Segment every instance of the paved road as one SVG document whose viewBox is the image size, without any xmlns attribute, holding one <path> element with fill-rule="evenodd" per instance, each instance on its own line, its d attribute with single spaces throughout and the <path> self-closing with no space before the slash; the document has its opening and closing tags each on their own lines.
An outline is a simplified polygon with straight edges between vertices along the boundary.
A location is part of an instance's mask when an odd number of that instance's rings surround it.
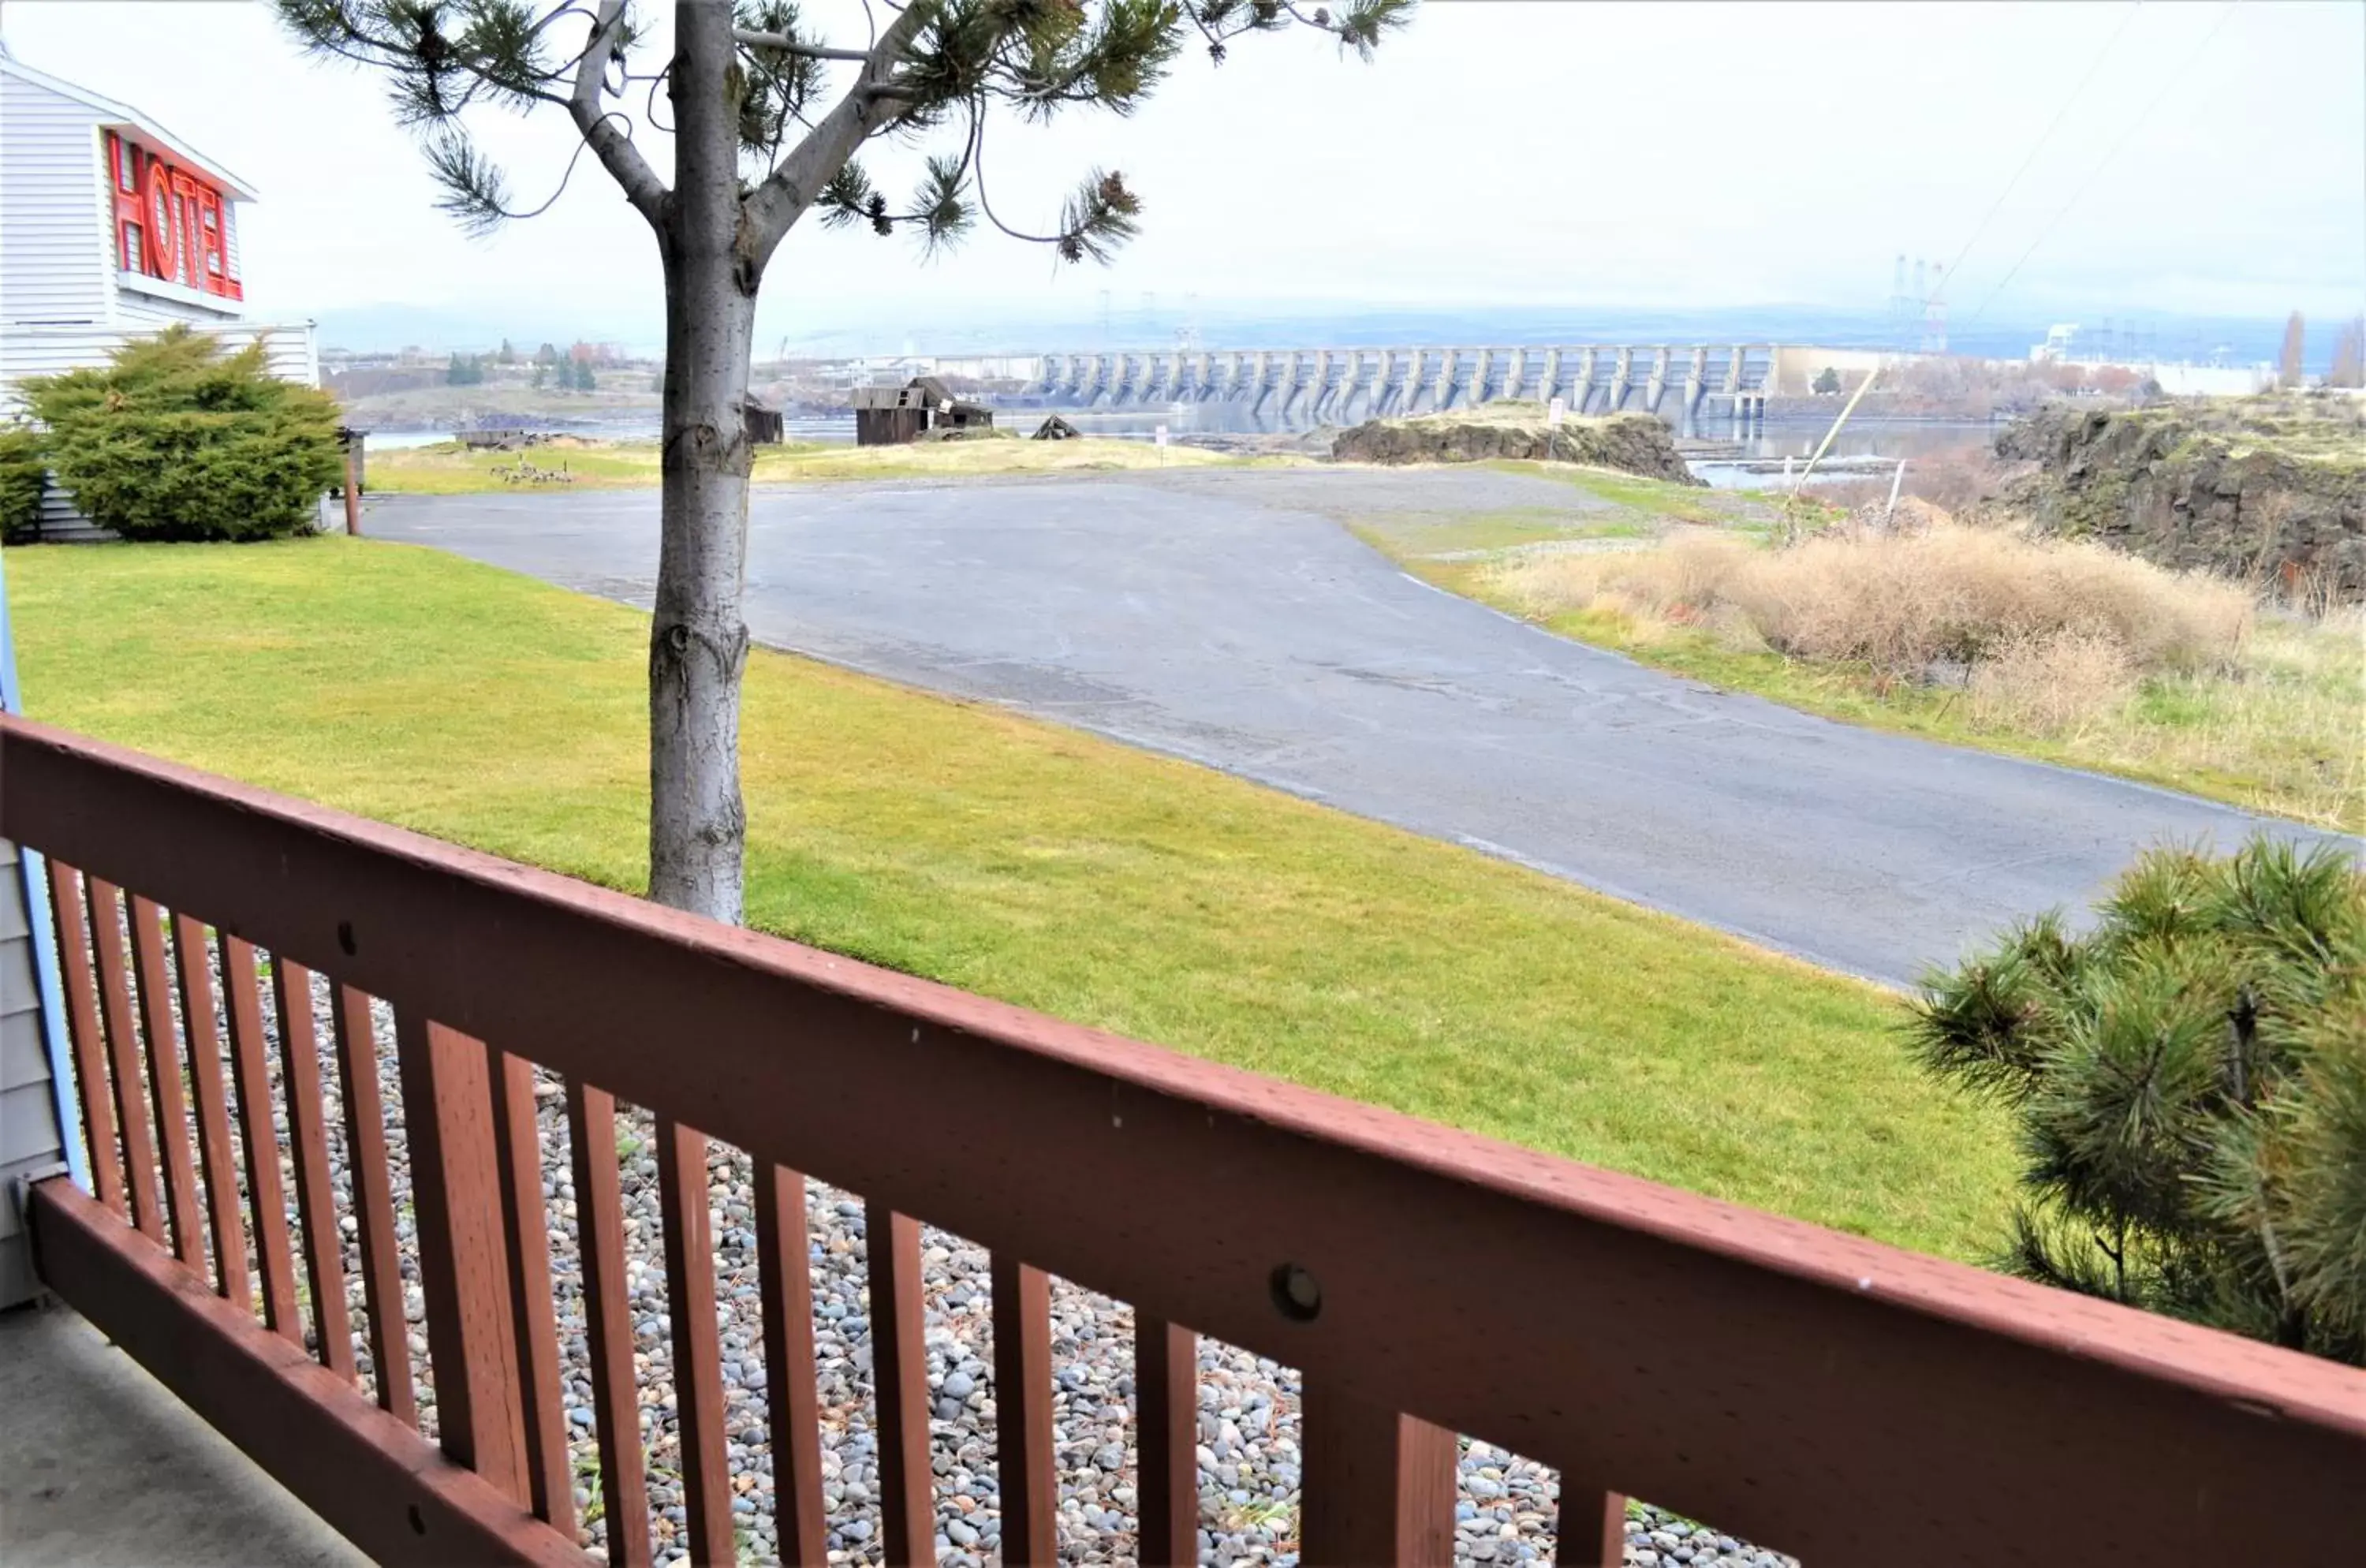
<svg viewBox="0 0 2366 1568">
<path fill-rule="evenodd" d="M 1902 984 L 2009 919 L 2085 899 L 2145 844 L 2169 838 L 2232 842 L 2254 823 L 2240 812 L 2137 784 L 1855 728 L 1710 689 L 1538 631 L 1410 579 L 1341 527 L 1341 516 L 1592 504 L 1552 482 L 1499 474 L 1231 470 L 967 485 L 874 484 L 760 491 L 751 521 L 749 620 L 756 640 L 945 692 L 1003 703 L 1505 857 L 1872 978 Z M 650 491 L 384 499 L 367 523 L 377 536 L 420 541 L 646 607 L 657 559 L 656 497 Z"/>
</svg>

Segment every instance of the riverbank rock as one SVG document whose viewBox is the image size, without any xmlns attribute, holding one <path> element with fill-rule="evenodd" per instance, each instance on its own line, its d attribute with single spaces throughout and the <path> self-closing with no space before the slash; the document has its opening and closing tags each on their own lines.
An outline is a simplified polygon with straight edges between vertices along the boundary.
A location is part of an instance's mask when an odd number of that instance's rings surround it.
<svg viewBox="0 0 2366 1568">
<path fill-rule="evenodd" d="M 2366 598 L 2366 402 L 2337 396 L 2271 395 L 2241 400 L 2182 400 L 2134 409 L 2095 410 L 2057 403 L 2016 422 L 1997 438 L 1998 456 L 2034 467 L 2007 485 L 2000 503 L 2050 535 L 2090 537 L 2169 568 L 2203 568 L 2286 591 L 2353 602 Z"/>
<path fill-rule="evenodd" d="M 1649 414 L 1617 414 L 1597 419 L 1572 419 L 1549 427 L 1538 410 L 1533 418 L 1493 416 L 1484 408 L 1468 412 L 1369 422 L 1340 434 L 1332 449 L 1338 460 L 1387 464 L 1463 462 L 1512 458 L 1562 461 L 1604 468 L 1678 483 L 1697 484 L 1664 423 Z"/>
</svg>

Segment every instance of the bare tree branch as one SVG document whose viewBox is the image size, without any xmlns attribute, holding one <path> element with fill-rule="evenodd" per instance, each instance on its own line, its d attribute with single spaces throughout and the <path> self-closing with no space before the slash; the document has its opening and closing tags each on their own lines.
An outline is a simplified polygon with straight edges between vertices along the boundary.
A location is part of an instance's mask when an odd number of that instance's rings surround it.
<svg viewBox="0 0 2366 1568">
<path fill-rule="evenodd" d="M 582 137 L 623 190 L 629 203 L 655 228 L 662 231 L 667 188 L 629 137 L 599 105 L 606 68 L 614 52 L 625 0 L 603 0 L 577 69 L 569 107 Z"/>
<path fill-rule="evenodd" d="M 765 48 L 814 60 L 859 62 L 869 62 L 871 51 L 820 46 L 806 43 L 787 35 L 734 28 L 734 41 L 744 46 Z"/>
<path fill-rule="evenodd" d="M 895 85 L 886 77 L 928 21 L 932 6 L 909 5 L 900 13 L 863 58 L 862 69 L 841 98 L 745 201 L 753 259 L 760 266 L 828 180 L 877 128 L 883 118 L 883 100 Z"/>
</svg>

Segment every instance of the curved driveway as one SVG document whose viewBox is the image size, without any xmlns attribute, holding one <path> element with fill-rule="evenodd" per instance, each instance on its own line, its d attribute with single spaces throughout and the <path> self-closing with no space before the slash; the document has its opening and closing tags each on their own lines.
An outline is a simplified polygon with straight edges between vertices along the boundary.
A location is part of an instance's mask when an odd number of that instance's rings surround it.
<svg viewBox="0 0 2366 1568">
<path fill-rule="evenodd" d="M 755 640 L 963 696 L 997 701 L 1514 860 L 1875 979 L 1902 984 L 2009 919 L 2085 899 L 2145 844 L 2169 838 L 2234 841 L 2258 820 L 2229 808 L 2121 781 L 1857 728 L 1711 689 L 1539 631 L 1412 580 L 1335 520 L 1365 510 L 1593 505 L 1563 486 L 1505 475 L 1222 469 L 954 486 L 884 484 L 760 490 L 752 513 L 748 607 Z M 657 560 L 657 498 L 652 491 L 379 499 L 370 510 L 372 534 L 424 543 L 647 607 Z"/>
</svg>

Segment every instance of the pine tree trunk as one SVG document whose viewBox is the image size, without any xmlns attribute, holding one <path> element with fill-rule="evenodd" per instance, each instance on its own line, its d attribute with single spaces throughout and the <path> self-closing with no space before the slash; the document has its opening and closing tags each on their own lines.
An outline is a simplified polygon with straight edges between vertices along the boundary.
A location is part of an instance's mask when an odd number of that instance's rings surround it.
<svg viewBox="0 0 2366 1568">
<path fill-rule="evenodd" d="M 650 649 L 650 898 L 735 924 L 743 917 L 744 814 L 738 772 L 740 688 L 748 642 L 743 606 L 749 456 L 743 423 L 759 268 L 747 260 L 737 181 L 737 113 L 730 6 L 688 3 L 677 6 L 676 51 L 670 86 L 676 124 L 676 181 L 660 236 L 667 295 L 660 553 Z"/>
</svg>

